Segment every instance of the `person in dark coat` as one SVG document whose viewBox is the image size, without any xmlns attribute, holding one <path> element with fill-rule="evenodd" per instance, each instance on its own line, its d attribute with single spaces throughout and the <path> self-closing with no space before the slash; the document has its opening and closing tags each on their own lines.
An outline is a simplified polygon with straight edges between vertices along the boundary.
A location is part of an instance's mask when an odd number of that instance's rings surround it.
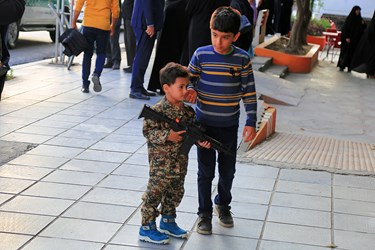
<svg viewBox="0 0 375 250">
<path fill-rule="evenodd" d="M 131 23 L 132 14 L 134 6 L 134 0 L 124 0 L 123 4 L 122 5 L 122 15 L 124 23 L 124 37 L 125 49 L 127 60 L 127 64 L 128 66 L 123 68 L 123 70 L 127 73 L 131 73 L 136 50 L 136 40 L 135 36 Z"/>
<path fill-rule="evenodd" d="M 164 13 L 164 20 L 163 27 L 160 33 L 159 33 L 154 64 L 147 89 L 155 92 L 159 89 L 161 94 L 164 94 L 160 84 L 159 76 L 159 72 L 167 63 L 171 62 L 180 63 L 182 53 L 186 39 L 188 26 L 188 21 L 185 14 L 185 10 L 187 2 L 187 0 L 166 0 L 165 4 Z"/>
<path fill-rule="evenodd" d="M 7 47 L 7 32 L 9 24 L 13 22 L 18 21 L 22 16 L 24 12 L 25 8 L 25 0 L 0 1 L 0 102 L 1 100 L 1 96 L 4 86 L 6 78 L 7 72 L 10 68 L 9 66 L 10 54 Z"/>
<path fill-rule="evenodd" d="M 337 67 L 338 66 L 342 72 L 348 66 L 348 72 L 352 71 L 350 66 L 352 59 L 358 43 L 361 37 L 366 26 L 364 21 L 361 16 L 361 8 L 358 6 L 354 6 L 345 21 L 342 29 L 341 42 L 341 49 Z"/>
<path fill-rule="evenodd" d="M 134 5 L 131 22 L 136 38 L 136 52 L 132 68 L 132 76 L 129 97 L 135 99 L 149 100 L 151 96 L 155 96 L 155 93 L 147 91 L 144 87 L 144 78 L 155 43 L 157 32 L 160 31 L 163 25 L 164 17 L 164 12 L 165 0 L 135 0 Z"/>
<path fill-rule="evenodd" d="M 232 0 L 230 6 L 237 10 L 242 14 L 240 15 L 245 15 L 253 27 L 254 26 L 253 19 L 253 14 L 254 16 L 253 10 L 250 5 L 248 1 L 249 0 Z M 251 45 L 253 37 L 253 32 L 252 27 L 244 32 L 241 32 L 241 34 L 238 39 L 234 42 L 234 45 L 245 50 L 246 51 L 248 51 Z"/>
<path fill-rule="evenodd" d="M 273 23 L 275 12 L 275 5 L 274 1 L 276 0 L 259 0 L 258 5 L 258 12 L 261 10 L 268 9 L 269 11 L 268 17 L 266 25 L 266 32 L 267 36 L 268 34 L 272 35 L 275 34 L 275 30 L 273 28 Z"/>
<path fill-rule="evenodd" d="M 362 73 L 366 73 L 367 78 L 375 78 L 375 10 L 373 16 L 361 39 L 358 44 L 357 48 L 354 54 L 351 66 L 352 70 Z"/>
<path fill-rule="evenodd" d="M 275 17 L 274 22 L 274 26 L 275 30 L 283 36 L 287 35 L 291 29 L 291 19 L 292 9 L 294 1 L 292 0 L 277 0 L 279 1 L 275 1 L 279 4 L 278 8 L 280 10 L 274 13 L 278 13 Z"/>
<path fill-rule="evenodd" d="M 7 71 L 10 69 L 9 64 L 10 55 L 7 46 L 6 34 L 7 34 L 8 25 L 0 25 L 0 102 L 1 100 L 1 95 L 4 87 Z"/>
<path fill-rule="evenodd" d="M 197 48 L 202 46 L 211 44 L 211 40 L 210 21 L 211 15 L 215 9 L 221 6 L 229 6 L 231 1 L 232 0 L 188 0 L 186 8 L 186 14 L 189 22 L 188 35 L 186 41 L 188 42 L 185 45 L 181 63 L 186 66 L 189 64 L 190 59 Z"/>
</svg>

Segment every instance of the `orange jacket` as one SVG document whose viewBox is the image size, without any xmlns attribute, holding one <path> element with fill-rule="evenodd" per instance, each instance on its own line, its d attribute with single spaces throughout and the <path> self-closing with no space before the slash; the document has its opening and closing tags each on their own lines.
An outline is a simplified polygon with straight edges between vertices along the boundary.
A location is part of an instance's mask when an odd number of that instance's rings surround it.
<svg viewBox="0 0 375 250">
<path fill-rule="evenodd" d="M 100 29 L 105 30 L 110 30 L 110 24 L 111 16 L 115 19 L 119 18 L 120 11 L 119 4 L 119 0 L 76 0 L 74 11 L 80 11 L 85 3 L 84 16 L 82 25 L 86 27 L 91 27 Z"/>
</svg>

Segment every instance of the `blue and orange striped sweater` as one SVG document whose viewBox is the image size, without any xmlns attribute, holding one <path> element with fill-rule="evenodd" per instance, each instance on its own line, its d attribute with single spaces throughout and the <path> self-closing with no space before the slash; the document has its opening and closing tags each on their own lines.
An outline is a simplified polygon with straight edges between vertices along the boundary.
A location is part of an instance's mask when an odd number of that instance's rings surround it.
<svg viewBox="0 0 375 250">
<path fill-rule="evenodd" d="M 189 65 L 190 77 L 190 84 L 189 88 L 193 88 L 198 92 L 196 112 L 198 122 L 211 126 L 220 127 L 227 127 L 234 126 L 239 124 L 240 108 L 240 102 L 243 101 L 247 116 L 245 125 L 255 127 L 256 123 L 257 102 L 255 85 L 253 72 L 250 58 L 247 52 L 237 47 L 233 46 L 233 50 L 230 54 L 224 55 L 215 52 L 213 46 L 209 45 L 197 49 L 192 57 Z"/>
</svg>

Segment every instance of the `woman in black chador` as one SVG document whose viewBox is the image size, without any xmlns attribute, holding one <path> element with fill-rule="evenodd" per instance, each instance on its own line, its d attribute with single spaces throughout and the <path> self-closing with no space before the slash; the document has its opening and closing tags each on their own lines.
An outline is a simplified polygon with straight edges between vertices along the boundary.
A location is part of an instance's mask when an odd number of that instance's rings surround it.
<svg viewBox="0 0 375 250">
<path fill-rule="evenodd" d="M 346 19 L 344 25 L 342 29 L 341 44 L 341 49 L 338 64 L 337 66 L 341 69 L 339 70 L 342 71 L 348 66 L 348 72 L 352 71 L 350 67 L 354 52 L 361 37 L 366 26 L 362 18 L 360 13 L 361 9 L 359 6 L 354 6 L 351 11 L 349 15 Z"/>
<path fill-rule="evenodd" d="M 232 0 L 188 0 L 187 3 L 186 9 L 185 9 L 188 20 L 189 26 L 187 32 L 187 37 L 181 60 L 181 64 L 187 67 L 193 54 L 197 48 L 203 46 L 211 44 L 211 40 L 210 21 L 213 11 L 217 8 L 221 6 L 229 6 L 231 1 Z"/>
<path fill-rule="evenodd" d="M 351 68 L 355 71 L 362 73 L 366 73 L 368 78 L 375 78 L 375 10 L 372 19 L 365 31 L 358 45 L 352 61 Z"/>
<path fill-rule="evenodd" d="M 163 27 L 159 35 L 158 40 L 154 63 L 152 71 L 147 89 L 151 91 L 156 91 L 159 89 L 161 94 L 165 94 L 164 93 L 160 85 L 159 74 L 160 69 L 164 67 L 168 62 L 174 62 L 179 63 L 181 58 L 182 53 L 187 35 L 188 24 L 188 20 L 185 13 L 185 9 L 187 4 L 187 0 L 166 0 L 165 4 L 164 13 L 164 22 Z"/>
</svg>

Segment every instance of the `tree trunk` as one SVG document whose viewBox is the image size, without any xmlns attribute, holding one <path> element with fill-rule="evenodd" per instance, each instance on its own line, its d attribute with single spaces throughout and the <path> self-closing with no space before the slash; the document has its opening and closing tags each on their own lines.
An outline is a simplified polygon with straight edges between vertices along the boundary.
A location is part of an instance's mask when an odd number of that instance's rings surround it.
<svg viewBox="0 0 375 250">
<path fill-rule="evenodd" d="M 286 52 L 292 54 L 299 54 L 303 53 L 303 45 L 307 45 L 306 39 L 307 31 L 308 26 L 310 21 L 312 12 L 311 13 L 310 6 L 310 0 L 296 0 L 297 8 L 297 15 L 296 20 L 292 28 L 291 35 L 289 42 L 286 49 Z"/>
</svg>

